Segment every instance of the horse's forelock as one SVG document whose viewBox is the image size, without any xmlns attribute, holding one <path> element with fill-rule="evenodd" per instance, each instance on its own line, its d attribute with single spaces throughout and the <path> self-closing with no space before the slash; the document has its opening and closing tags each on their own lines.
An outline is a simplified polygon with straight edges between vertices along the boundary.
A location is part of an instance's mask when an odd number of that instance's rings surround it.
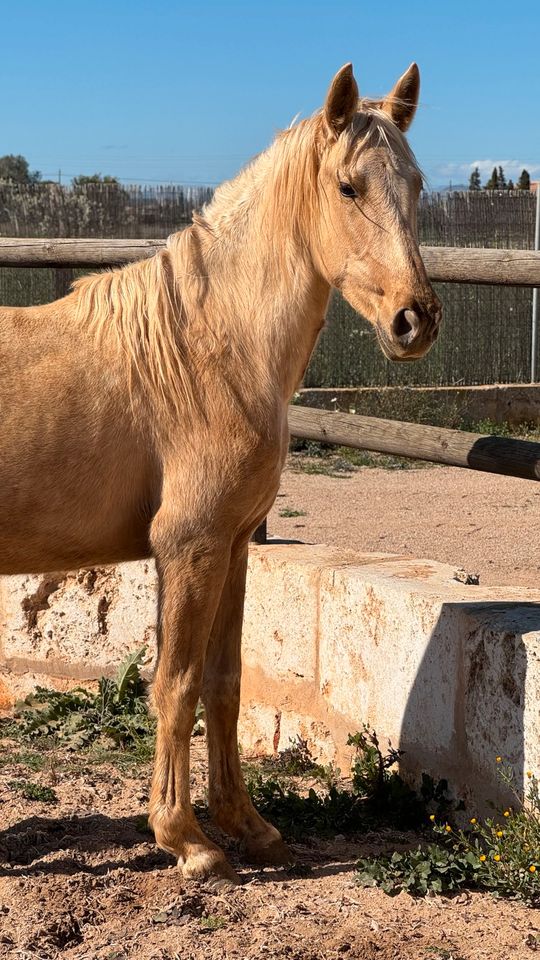
<svg viewBox="0 0 540 960">
<path fill-rule="evenodd" d="M 358 159 L 360 154 L 371 147 L 381 147 L 387 150 L 398 159 L 414 169 L 423 177 L 415 157 L 404 135 L 382 107 L 382 100 L 360 100 L 358 111 L 349 127 L 343 132 L 340 138 L 342 150 L 342 162 L 353 165 Z"/>
</svg>

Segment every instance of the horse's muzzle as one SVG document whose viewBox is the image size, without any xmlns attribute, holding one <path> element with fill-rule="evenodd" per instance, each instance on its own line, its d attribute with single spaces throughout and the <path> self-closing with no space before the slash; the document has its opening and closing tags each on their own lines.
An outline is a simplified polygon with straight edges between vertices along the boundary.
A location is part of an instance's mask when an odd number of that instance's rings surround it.
<svg viewBox="0 0 540 960">
<path fill-rule="evenodd" d="M 394 361 L 402 361 L 419 359 L 426 354 L 437 338 L 442 314 L 441 305 L 439 303 L 431 305 L 429 311 L 423 310 L 418 306 L 412 307 L 405 307 L 397 311 L 390 324 L 389 331 L 380 325 L 378 331 L 382 348 L 387 357 Z"/>
</svg>

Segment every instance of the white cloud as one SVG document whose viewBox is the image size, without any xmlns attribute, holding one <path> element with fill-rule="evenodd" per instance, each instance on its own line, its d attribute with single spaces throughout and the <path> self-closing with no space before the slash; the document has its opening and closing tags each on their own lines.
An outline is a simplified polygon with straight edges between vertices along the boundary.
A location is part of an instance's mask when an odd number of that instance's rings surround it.
<svg viewBox="0 0 540 960">
<path fill-rule="evenodd" d="M 494 167 L 502 167 L 506 177 L 516 180 L 524 168 L 528 171 L 532 179 L 540 179 L 540 164 L 514 159 L 479 159 L 469 163 L 451 163 L 441 164 L 433 168 L 433 178 L 457 181 L 468 181 L 473 168 L 478 167 L 483 182 L 488 179 L 492 172 Z"/>
</svg>

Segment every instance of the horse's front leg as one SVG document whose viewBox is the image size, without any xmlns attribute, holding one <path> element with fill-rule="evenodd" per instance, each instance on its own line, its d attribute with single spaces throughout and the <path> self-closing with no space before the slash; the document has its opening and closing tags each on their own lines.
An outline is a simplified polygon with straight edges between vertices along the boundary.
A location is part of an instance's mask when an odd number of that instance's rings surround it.
<svg viewBox="0 0 540 960">
<path fill-rule="evenodd" d="M 198 825 L 190 803 L 190 777 L 189 754 L 196 705 L 199 699 L 207 644 L 229 566 L 230 543 L 208 533 L 186 538 L 185 532 L 175 527 L 174 518 L 167 517 L 162 510 L 155 517 L 152 529 L 152 540 L 159 580 L 158 643 L 158 659 L 153 687 L 153 695 L 158 721 L 155 766 L 150 802 L 150 820 L 158 845 L 176 856 L 184 877 L 193 879 L 218 878 L 233 882 L 240 882 L 221 850 L 206 837 Z"/>
<path fill-rule="evenodd" d="M 209 763 L 209 805 L 212 818 L 224 832 L 241 840 L 243 849 L 252 862 L 278 864 L 290 863 L 292 858 L 278 831 L 258 814 L 248 795 L 240 765 L 238 749 L 237 723 L 239 714 L 241 667 L 241 638 L 248 549 L 244 543 L 233 548 L 228 575 L 226 579 L 208 647 L 204 672 L 203 699 L 205 706 Z"/>
</svg>

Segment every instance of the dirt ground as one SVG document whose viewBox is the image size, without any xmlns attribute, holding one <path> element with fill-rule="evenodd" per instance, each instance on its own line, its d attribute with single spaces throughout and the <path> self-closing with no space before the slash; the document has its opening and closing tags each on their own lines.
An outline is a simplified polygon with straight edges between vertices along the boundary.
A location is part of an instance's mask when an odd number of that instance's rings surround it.
<svg viewBox="0 0 540 960">
<path fill-rule="evenodd" d="M 480 584 L 539 587 L 540 582 L 540 483 L 455 468 L 435 467 L 402 470 L 362 467 L 351 473 L 336 472 L 333 476 L 295 472 L 300 462 L 305 465 L 306 458 L 290 459 L 283 476 L 281 489 L 268 521 L 269 535 L 340 546 L 360 551 L 393 553 L 449 563 L 480 575 Z M 305 516 L 283 517 L 279 514 L 284 510 L 305 511 Z"/>
<path fill-rule="evenodd" d="M 75 960 L 174 960 L 275 958 L 279 960 L 470 960 L 517 960 L 530 957 L 540 944 L 540 914 L 522 906 L 478 894 L 463 894 L 453 899 L 437 897 L 416 901 L 404 893 L 393 899 L 376 889 L 359 889 L 354 882 L 356 857 L 395 846 L 396 835 L 367 835 L 352 842 L 341 837 L 293 847 L 304 873 L 251 868 L 241 862 L 233 845 L 212 834 L 227 847 L 229 857 L 240 873 L 244 884 L 227 895 L 214 893 L 202 885 L 183 882 L 171 857 L 157 850 L 145 828 L 149 771 L 146 767 L 126 775 L 110 765 L 86 765 L 82 756 L 75 762 L 51 753 L 41 771 L 31 773 L 22 763 L 8 762 L 0 771 L 0 957 L 21 960 Z M 59 801 L 54 804 L 22 799 L 12 783 L 21 777 L 54 787 Z M 193 796 L 204 797 L 205 753 L 202 738 L 194 739 Z"/>
<path fill-rule="evenodd" d="M 36 772 L 14 758 L 13 745 L 0 743 L 0 958 L 27 960 L 200 960 L 272 958 L 279 960 L 503 960 L 522 960 L 540 949 L 540 914 L 523 906 L 476 893 L 416 900 L 404 893 L 393 899 L 376 889 L 360 889 L 355 884 L 355 863 L 360 856 L 393 848 L 405 838 L 390 833 L 312 842 L 292 848 L 303 870 L 254 869 L 242 862 L 234 844 L 205 827 L 213 838 L 224 845 L 244 884 L 226 896 L 182 879 L 171 857 L 157 850 L 145 826 L 150 768 L 143 767 L 125 774 L 110 764 L 90 765 L 82 756 L 73 761 L 54 753 L 42 757 L 43 768 Z M 444 468 L 397 470 L 362 468 L 352 474 L 316 475 L 295 472 L 294 463 L 285 470 L 281 491 L 268 523 L 271 535 L 334 544 L 363 551 L 392 552 L 439 560 L 480 573 L 481 583 L 537 586 L 540 558 L 536 519 L 540 514 L 540 490 L 535 483 Z M 56 804 L 24 799 L 14 784 L 25 779 L 53 787 L 59 797 Z M 206 764 L 203 740 L 198 737 L 194 742 L 193 798 L 204 800 Z M 280 516 L 283 511 L 305 515 Z"/>
</svg>

